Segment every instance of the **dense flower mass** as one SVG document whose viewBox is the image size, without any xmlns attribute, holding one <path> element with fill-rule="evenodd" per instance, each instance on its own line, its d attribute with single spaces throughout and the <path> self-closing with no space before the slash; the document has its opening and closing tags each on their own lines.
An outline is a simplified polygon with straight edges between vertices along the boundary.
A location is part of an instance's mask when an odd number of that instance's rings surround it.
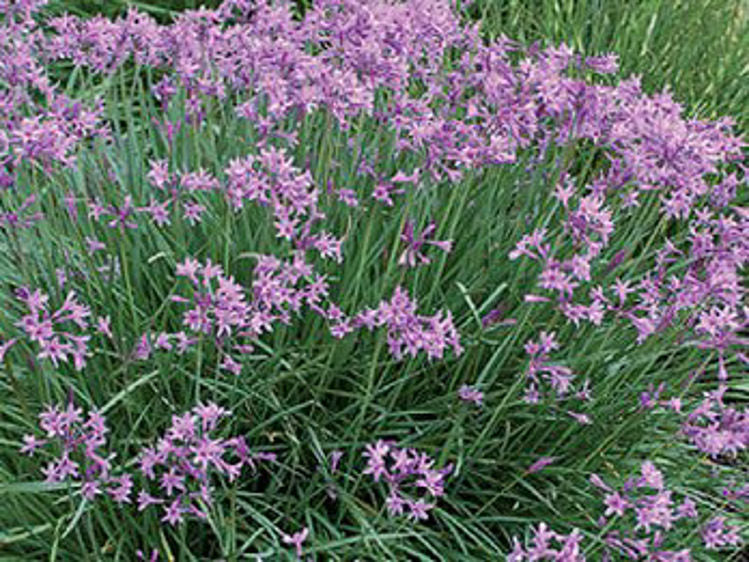
<svg viewBox="0 0 749 562">
<path fill-rule="evenodd" d="M 115 20 L 47 11 L 45 0 L 0 0 L 0 366 L 9 396 L 9 425 L 32 424 L 39 406 L 68 398 L 38 415 L 40 433 L 0 439 L 28 456 L 49 461 L 41 470 L 48 489 L 67 490 L 75 511 L 56 505 L 43 516 L 58 520 L 55 540 L 63 541 L 82 520 L 92 541 L 111 530 L 95 528 L 106 497 L 145 528 L 157 521 L 161 544 L 138 547 L 134 556 L 153 559 L 191 524 L 212 529 L 206 559 L 254 556 L 264 559 L 362 544 L 388 559 L 416 557 L 410 546 L 391 550 L 388 541 L 457 534 L 465 558 L 475 542 L 510 561 L 691 560 L 697 551 L 738 549 L 744 529 L 732 517 L 744 504 L 749 415 L 738 380 L 748 364 L 746 268 L 749 257 L 746 146 L 731 120 L 690 118 L 669 91 L 648 95 L 637 76 L 617 80 L 618 55 L 579 55 L 566 45 L 523 45 L 504 36 L 487 41 L 459 3 L 448 0 L 317 0 L 300 13 L 298 2 L 225 0 L 216 8 L 186 10 L 165 23 L 133 6 Z M 656 466 L 658 451 L 617 488 L 593 472 L 586 504 L 552 495 L 535 483 L 602 462 L 614 476 L 612 440 L 597 438 L 581 464 L 571 463 L 557 445 L 599 429 L 624 438 L 621 450 L 633 452 L 638 416 L 669 427 L 664 441 L 730 476 L 720 498 L 665 485 L 672 475 Z M 697 369 L 689 379 L 655 385 L 649 374 L 682 361 Z M 243 474 L 261 463 L 274 467 L 260 474 L 274 492 L 256 494 Z M 571 513 L 566 535 L 542 519 L 558 503 Z M 85 557 L 114 552 L 110 543 L 85 546 Z M 110 428 L 102 413 L 78 404 L 107 404 L 102 411 L 123 422 Z M 41 533 L 36 504 L 22 527 Z M 307 479 L 312 452 L 328 468 Z M 325 481 L 324 500 L 309 490 L 321 473 Z M 524 521 L 532 522 L 523 541 L 515 535 Z M 350 536 L 367 522 L 366 540 Z M 514 452 L 516 438 L 533 447 Z"/>
</svg>

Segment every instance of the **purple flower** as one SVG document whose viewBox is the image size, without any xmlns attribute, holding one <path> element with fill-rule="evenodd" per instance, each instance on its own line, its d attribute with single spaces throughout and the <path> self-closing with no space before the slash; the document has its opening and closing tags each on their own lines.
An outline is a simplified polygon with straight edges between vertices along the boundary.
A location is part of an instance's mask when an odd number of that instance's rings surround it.
<svg viewBox="0 0 749 562">
<path fill-rule="evenodd" d="M 164 508 L 164 515 L 160 520 L 168 523 L 173 526 L 174 526 L 183 521 L 183 509 L 180 504 L 181 504 L 181 499 L 178 498 L 172 501 L 168 506 Z"/>
<path fill-rule="evenodd" d="M 390 490 L 391 491 L 386 500 L 386 504 L 388 512 L 391 516 L 399 516 L 404 514 L 404 509 L 406 505 L 406 500 L 399 494 L 395 488 Z"/>
<path fill-rule="evenodd" d="M 742 541 L 739 535 L 739 527 L 731 525 L 726 523 L 726 518 L 722 516 L 716 516 L 709 520 L 701 529 L 701 534 L 705 547 L 709 550 L 716 550 L 728 545 L 739 545 Z"/>
<path fill-rule="evenodd" d="M 420 478 L 416 480 L 415 485 L 417 487 L 425 488 L 427 492 L 434 497 L 438 497 L 444 495 L 444 475 L 434 470 L 423 470 Z"/>
<path fill-rule="evenodd" d="M 85 499 L 90 501 L 94 500 L 96 496 L 102 493 L 101 487 L 101 483 L 96 480 L 91 480 L 83 483 L 81 487 L 81 494 Z"/>
<path fill-rule="evenodd" d="M 160 487 L 164 489 L 167 496 L 172 496 L 175 489 L 181 491 L 185 491 L 185 487 L 184 483 L 185 475 L 177 472 L 176 467 L 172 466 L 168 472 L 162 474 L 161 478 Z"/>
<path fill-rule="evenodd" d="M 603 490 L 611 492 L 612 488 L 607 485 L 601 478 L 598 474 L 592 472 L 589 478 L 590 482 L 597 487 Z"/>
<path fill-rule="evenodd" d="M 138 507 L 138 512 L 142 511 L 151 505 L 156 505 L 164 503 L 164 500 L 154 497 L 149 494 L 144 490 L 141 490 L 138 495 L 137 501 Z"/>
<path fill-rule="evenodd" d="M 343 451 L 335 450 L 330 453 L 330 470 L 331 474 L 337 472 L 339 465 L 340 461 L 344 455 Z"/>
<path fill-rule="evenodd" d="M 431 245 L 437 247 L 448 254 L 452 248 L 452 241 L 441 241 L 431 240 L 437 228 L 437 224 L 433 222 L 429 223 L 423 231 L 417 235 L 415 229 L 415 225 L 411 220 L 407 220 L 400 238 L 406 245 L 406 249 L 401 255 L 398 261 L 399 265 L 406 265 L 409 267 L 414 267 L 431 263 L 431 259 L 421 252 L 422 247 L 426 245 Z"/>
<path fill-rule="evenodd" d="M 191 258 L 186 258 L 184 262 L 180 264 L 177 264 L 176 271 L 176 276 L 188 277 L 193 283 L 197 285 L 197 275 L 202 269 L 198 261 Z"/>
<path fill-rule="evenodd" d="M 662 490 L 664 486 L 663 481 L 663 475 L 655 466 L 651 461 L 645 461 L 641 466 L 642 477 L 638 482 L 638 486 L 647 486 L 658 490 Z"/>
<path fill-rule="evenodd" d="M 684 499 L 682 504 L 677 507 L 677 517 L 696 518 L 698 514 L 697 515 L 696 504 L 688 497 Z"/>
<path fill-rule="evenodd" d="M 107 210 L 108 214 L 113 215 L 115 218 L 109 221 L 108 226 L 110 228 L 119 228 L 122 234 L 128 229 L 137 229 L 137 224 L 128 218 L 134 213 L 135 209 L 132 205 L 132 197 L 127 194 L 121 207 L 114 205 L 109 206 Z"/>
<path fill-rule="evenodd" d="M 369 459 L 363 474 L 371 474 L 376 483 L 382 475 L 388 473 L 385 464 L 385 456 L 390 449 L 390 445 L 380 439 L 373 445 L 369 444 L 365 446 L 365 452 L 362 454 Z"/>
<path fill-rule="evenodd" d="M 18 341 L 15 337 L 0 344 L 0 362 L 2 362 L 8 350 Z"/>
<path fill-rule="evenodd" d="M 111 321 L 109 316 L 104 317 L 98 317 L 96 323 L 96 328 L 98 332 L 110 339 L 114 338 L 110 326 Z"/>
<path fill-rule="evenodd" d="M 532 528 L 533 536 L 529 544 L 523 545 L 517 538 L 513 536 L 513 549 L 506 559 L 512 562 L 518 562 L 542 560 L 572 562 L 585 562 L 585 557 L 580 552 L 580 543 L 582 539 L 582 535 L 576 528 L 569 536 L 549 530 L 547 524 L 542 522 L 537 527 Z"/>
<path fill-rule="evenodd" d="M 624 517 L 624 511 L 630 507 L 630 503 L 617 492 L 612 493 L 607 495 L 604 502 L 607 507 L 606 511 L 604 513 L 605 517 L 614 514 L 620 517 Z"/>
<path fill-rule="evenodd" d="M 534 473 L 538 472 L 542 470 L 547 466 L 557 461 L 559 457 L 552 457 L 542 456 L 528 467 L 527 472 L 530 473 Z"/>
<path fill-rule="evenodd" d="M 468 385 L 464 385 L 459 389 L 458 394 L 461 400 L 468 402 L 473 402 L 476 406 L 481 406 L 484 398 L 484 393 L 475 388 Z"/>
<path fill-rule="evenodd" d="M 131 503 L 130 494 L 133 488 L 133 484 L 132 477 L 128 474 L 123 474 L 122 476 L 110 478 L 109 483 L 112 484 L 118 484 L 117 487 L 110 486 L 108 492 L 115 502 L 120 503 Z"/>
<path fill-rule="evenodd" d="M 136 210 L 150 214 L 152 221 L 159 227 L 171 225 L 168 208 L 171 202 L 167 200 L 160 203 L 152 201 L 149 206 L 139 208 Z"/>
<path fill-rule="evenodd" d="M 406 503 L 410 512 L 408 516 L 414 521 L 425 520 L 429 518 L 428 512 L 435 507 L 435 504 L 430 504 L 420 499 L 421 500 L 411 501 L 407 500 Z"/>
<path fill-rule="evenodd" d="M 45 440 L 39 440 L 32 434 L 28 435 L 24 435 L 23 438 L 24 444 L 19 451 L 23 454 L 28 454 L 29 456 L 33 456 L 34 452 L 39 448 L 45 445 L 48 442 Z"/>
<path fill-rule="evenodd" d="M 359 203 L 358 199 L 354 190 L 350 189 L 338 189 L 338 197 L 341 202 L 350 207 L 358 207 Z"/>
<path fill-rule="evenodd" d="M 424 498 L 416 500 L 409 496 L 419 490 L 424 490 L 428 497 L 436 499 L 444 494 L 444 481 L 453 468 L 452 464 L 440 469 L 433 469 L 434 460 L 424 453 L 420 453 L 414 449 L 400 448 L 391 443 L 380 440 L 374 444 L 367 445 L 363 454 L 369 460 L 363 474 L 371 474 L 376 483 L 382 478 L 388 484 L 389 492 L 386 503 L 390 515 L 407 514 L 413 521 L 428 519 L 428 513 L 435 505 L 426 502 Z"/>
</svg>

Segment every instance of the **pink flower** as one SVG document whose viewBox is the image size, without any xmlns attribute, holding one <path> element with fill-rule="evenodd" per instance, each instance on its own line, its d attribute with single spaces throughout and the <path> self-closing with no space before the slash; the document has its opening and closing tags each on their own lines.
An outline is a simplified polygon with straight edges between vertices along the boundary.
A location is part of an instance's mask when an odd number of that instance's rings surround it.
<svg viewBox="0 0 749 562">
<path fill-rule="evenodd" d="M 199 271 L 201 271 L 201 267 L 198 261 L 190 258 L 186 258 L 184 262 L 180 264 L 177 264 L 176 271 L 176 276 L 181 276 L 186 277 L 195 284 L 199 283 L 196 276 Z"/>
<path fill-rule="evenodd" d="M 642 463 L 641 468 L 642 477 L 638 482 L 638 486 L 647 486 L 658 490 L 662 490 L 664 486 L 662 473 L 656 468 L 652 461 L 646 461 Z"/>
<path fill-rule="evenodd" d="M 242 370 L 242 364 L 233 359 L 230 355 L 226 354 L 221 364 L 219 365 L 221 368 L 230 372 L 236 376 L 240 375 Z"/>
<path fill-rule="evenodd" d="M 586 414 L 582 413 L 578 413 L 571 411 L 566 412 L 572 417 L 579 423 L 584 425 L 588 425 L 592 423 L 591 418 Z"/>
<path fill-rule="evenodd" d="M 107 338 L 112 339 L 113 335 L 111 330 L 110 323 L 111 321 L 109 316 L 104 317 L 98 317 L 96 323 L 96 328 L 99 333 L 106 336 Z"/>
<path fill-rule="evenodd" d="M 302 557 L 302 544 L 306 539 L 308 537 L 309 531 L 307 527 L 304 527 L 302 530 L 290 536 L 285 534 L 282 535 L 282 539 L 285 544 L 294 545 L 296 552 L 297 557 L 300 558 Z"/>
<path fill-rule="evenodd" d="M 13 338 L 8 340 L 1 344 L 0 345 L 0 361 L 1 363 L 4 359 L 5 355 L 10 348 L 11 347 L 17 342 L 17 339 Z"/>
</svg>

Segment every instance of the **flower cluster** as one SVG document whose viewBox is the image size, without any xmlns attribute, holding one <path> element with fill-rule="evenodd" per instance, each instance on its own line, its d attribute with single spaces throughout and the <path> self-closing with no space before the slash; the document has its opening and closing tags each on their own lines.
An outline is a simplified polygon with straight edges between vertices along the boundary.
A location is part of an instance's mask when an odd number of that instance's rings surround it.
<svg viewBox="0 0 749 562">
<path fill-rule="evenodd" d="M 545 229 L 538 229 L 520 239 L 509 257 L 515 259 L 525 256 L 544 265 L 537 282 L 540 288 L 558 293 L 556 307 L 576 326 L 583 320 L 599 326 L 608 314 L 628 320 L 636 330 L 638 343 L 673 326 L 686 327 L 694 337 L 693 343 L 703 349 L 717 349 L 723 365 L 724 357 L 734 349 L 748 343 L 741 335 L 749 320 L 741 298 L 746 293 L 740 282 L 740 271 L 749 258 L 746 233 L 749 217 L 743 207 L 729 206 L 730 197 L 716 205 L 711 193 L 730 193 L 732 189 L 724 186 L 726 179 L 714 186 L 705 185 L 705 179 L 691 179 L 701 184 L 702 202 L 694 213 L 676 214 L 670 221 L 682 221 L 685 235 L 679 245 L 666 238 L 653 254 L 652 267 L 637 279 L 625 280 L 618 278 L 609 286 L 593 285 L 596 266 L 607 272 L 622 265 L 625 256 L 621 252 L 609 260 L 604 251 L 614 233 L 611 212 L 604 204 L 605 196 L 610 198 L 632 184 L 643 190 L 666 189 L 666 185 L 659 187 L 644 183 L 634 172 L 625 170 L 622 162 L 616 161 L 604 177 L 594 180 L 590 186 L 591 192 L 581 197 L 578 207 L 573 211 L 569 201 L 579 189 L 569 180 L 559 185 L 554 194 L 561 201 L 566 213 L 565 242 L 556 241 L 557 251 L 546 240 L 548 234 Z M 526 302 L 553 302 L 549 296 L 526 294 Z M 564 246 L 574 248 L 574 253 L 562 261 L 554 255 L 566 251 Z M 716 173 L 714 164 L 705 164 L 702 173 Z M 729 161 L 736 158 L 731 149 L 723 157 Z M 730 175 L 733 191 L 738 181 L 734 175 Z M 589 297 L 583 301 L 577 298 L 584 291 Z M 733 145 L 726 139 L 725 149 Z M 591 228 L 596 237 L 590 237 Z"/>
<path fill-rule="evenodd" d="M 628 479 L 620 489 L 615 489 L 608 485 L 596 474 L 591 475 L 590 482 L 604 494 L 605 510 L 598 523 L 603 527 L 609 525 L 612 520 L 618 522 L 619 530 L 610 531 L 603 537 L 608 548 L 606 556 L 610 559 L 613 552 L 630 559 L 639 560 L 645 557 L 655 560 L 674 560 L 691 561 L 690 549 L 670 550 L 667 546 L 670 536 L 678 534 L 680 527 L 689 530 L 692 526 L 680 524 L 698 518 L 696 503 L 687 496 L 678 503 L 674 498 L 674 493 L 666 488 L 662 472 L 650 461 L 644 461 L 641 466 L 641 477 Z M 706 527 L 708 535 L 714 538 L 712 545 L 705 541 L 707 547 L 712 548 L 728 543 L 729 537 L 722 543 L 721 524 L 717 523 L 712 526 Z M 734 535 L 729 535 L 732 541 Z"/>
<path fill-rule="evenodd" d="M 264 146 L 257 155 L 251 154 L 245 157 L 232 159 L 223 171 L 227 180 L 221 181 L 202 169 L 195 172 L 177 173 L 170 172 L 166 160 L 151 160 L 148 176 L 149 182 L 155 189 L 149 204 L 136 210 L 150 214 L 152 221 L 159 226 L 167 226 L 171 223 L 170 209 L 181 209 L 183 219 L 193 225 L 200 222 L 206 207 L 195 197 L 200 192 L 203 199 L 212 194 L 223 194 L 236 211 L 242 210 L 247 202 L 272 208 L 275 228 L 278 238 L 290 241 L 297 250 L 316 249 L 324 259 L 332 257 L 340 262 L 342 258 L 341 249 L 342 241 L 324 231 L 312 233 L 313 225 L 326 217 L 317 208 L 319 193 L 308 171 L 303 172 L 293 165 L 292 158 L 281 149 L 274 146 Z"/>
<path fill-rule="evenodd" d="M 248 200 L 272 207 L 278 235 L 301 249 L 317 248 L 322 255 L 342 260 L 341 241 L 328 233 L 311 234 L 312 224 L 325 218 L 317 208 L 318 195 L 308 172 L 295 168 L 287 154 L 267 142 L 272 136 L 296 143 L 296 132 L 281 131 L 283 119 L 324 107 L 346 131 L 349 117 L 363 114 L 392 123 L 397 134 L 396 151 L 420 153 L 424 161 L 412 174 L 383 172 L 384 162 L 371 162 L 365 147 L 360 170 L 375 183 L 373 196 L 390 204 L 395 185 L 419 185 L 430 179 L 457 180 L 465 169 L 516 161 L 518 151 L 537 142 L 543 153 L 555 144 L 591 141 L 605 153 L 611 164 L 595 177 L 574 178 L 563 168 L 555 193 L 565 211 L 565 232 L 558 251 L 542 241 L 542 230 L 521 242 L 510 257 L 525 254 L 544 263 L 538 286 L 558 294 L 558 307 L 572 321 L 600 324 L 608 310 L 631 321 L 641 340 L 678 321 L 678 312 L 688 307 L 706 325 L 722 312 L 724 327 L 718 342 L 713 329 L 709 342 L 721 350 L 735 343 L 747 316 L 737 306 L 742 292 L 736 271 L 746 261 L 745 212 L 730 205 L 741 181 L 734 172 L 715 184 L 705 178 L 720 172 L 722 163 L 741 158 L 742 141 L 731 134 L 731 121 L 683 120 L 680 106 L 667 94 L 645 96 L 636 77 L 609 88 L 566 76 L 571 69 L 610 73 L 618 68 L 615 55 L 581 58 L 565 46 L 523 49 L 506 39 L 485 45 L 475 29 L 462 27 L 458 16 L 441 0 L 396 5 L 327 0 L 316 4 L 297 25 L 285 4 L 248 8 L 246 4 L 226 1 L 218 9 L 187 12 L 165 27 L 133 9 L 118 21 L 61 16 L 49 22 L 55 34 L 35 36 L 37 48 L 51 59 L 66 58 L 98 72 L 110 73 L 132 58 L 140 65 L 167 71 L 152 93 L 166 106 L 181 86 L 186 91 L 188 114 L 199 117 L 212 97 L 223 101 L 229 91 L 240 92 L 245 100 L 236 111 L 253 122 L 261 138 L 259 154 L 233 160 L 226 169 L 225 194 L 238 209 Z M 589 288 L 587 302 L 575 301 L 576 290 L 593 281 L 593 270 L 614 235 L 613 213 L 622 199 L 626 208 L 639 206 L 638 195 L 660 190 L 665 216 L 690 221 L 688 242 L 695 257 L 686 273 L 667 280 L 665 270 L 645 277 L 636 290 L 623 281 L 612 289 L 617 296 L 635 291 L 637 303 L 614 305 L 601 285 Z M 148 212 L 158 225 L 169 224 L 169 206 L 179 198 L 186 221 L 198 222 L 206 207 L 179 194 L 219 190 L 221 182 L 203 170 L 170 175 L 164 160 L 153 161 L 150 177 L 157 189 L 172 196 L 137 208 L 129 201 L 106 208 L 110 227 L 131 228 L 134 211 Z M 433 224 L 419 235 L 410 224 L 401 235 L 407 246 L 400 261 L 410 266 L 430 260 L 420 249 L 429 243 L 449 252 L 452 241 L 431 241 Z M 448 75 L 441 70 L 445 55 L 454 47 L 463 53 Z M 339 194 L 348 205 L 356 205 L 355 191 L 344 187 Z M 423 83 L 426 94 L 415 99 L 411 92 L 414 79 Z M 377 90 L 388 90 L 388 105 L 377 104 Z M 658 268 L 668 262 L 666 251 L 659 253 Z M 513 66 L 511 54 L 519 51 L 521 63 Z"/>
<path fill-rule="evenodd" d="M 191 284 L 192 294 L 189 298 L 175 294 L 171 300 L 191 306 L 183 315 L 183 326 L 193 333 L 211 335 L 219 347 L 225 347 L 223 343 L 234 343 L 233 350 L 240 353 L 246 353 L 252 349 L 251 342 L 265 332 L 271 331 L 275 322 L 290 324 L 293 313 L 299 313 L 305 303 L 314 311 L 325 314 L 318 304 L 327 296 L 327 285 L 323 277 L 314 273 L 311 265 L 306 262 L 302 252 L 296 252 L 292 260 L 286 261 L 270 256 L 257 256 L 257 264 L 254 270 L 251 290 L 247 289 L 225 274 L 222 267 L 207 260 L 205 265 L 190 257 L 176 267 L 176 276 L 186 278 Z M 225 364 L 228 370 L 237 371 L 238 365 L 227 350 Z"/>
<path fill-rule="evenodd" d="M 688 497 L 684 497 L 681 502 L 676 502 L 672 491 L 666 488 L 663 475 L 650 460 L 641 464 L 640 477 L 627 479 L 621 489 L 614 489 L 603 481 L 600 476 L 594 473 L 590 475 L 590 482 L 603 494 L 605 510 L 598 520 L 598 525 L 606 531 L 604 537 L 605 548 L 601 560 L 609 561 L 623 559 L 680 562 L 690 562 L 692 558 L 691 548 L 669 549 L 668 542 L 677 542 L 682 529 L 688 531 L 697 526 L 698 511 L 695 502 Z M 534 537 L 524 544 L 514 536 L 513 541 L 514 547 L 507 559 L 514 562 L 553 560 L 569 562 L 583 562 L 587 559 L 581 552 L 582 534 L 576 529 L 569 535 L 563 535 L 552 530 L 543 522 L 533 531 Z M 728 523 L 724 516 L 715 516 L 699 529 L 705 546 L 708 550 L 737 545 L 741 542 L 737 527 Z M 692 520 L 692 526 L 680 523 Z"/>
<path fill-rule="evenodd" d="M 430 358 L 443 359 L 446 350 L 451 348 L 456 355 L 460 355 L 463 351 L 457 330 L 454 325 L 450 311 L 437 313 L 431 316 L 416 314 L 417 302 L 409 297 L 405 289 L 397 287 L 389 301 L 382 301 L 377 309 L 366 309 L 355 316 L 353 320 L 343 319 L 338 323 L 358 327 L 365 327 L 371 330 L 382 325 L 387 328 L 387 341 L 390 352 L 397 361 L 407 354 L 413 357 L 423 349 Z"/>
<path fill-rule="evenodd" d="M 551 362 L 550 353 L 559 348 L 555 332 L 540 331 L 538 341 L 529 340 L 525 345 L 525 352 L 531 358 L 524 374 L 529 381 L 526 390 L 524 398 L 526 403 L 535 404 L 539 402 L 542 397 L 541 389 L 545 386 L 549 386 L 557 399 L 563 399 L 572 396 L 581 400 L 590 400 L 589 381 L 586 380 L 578 391 L 572 394 L 573 386 L 572 382 L 575 376 L 570 368 Z M 586 419 L 586 415 L 570 412 L 571 415 L 580 421 Z"/>
<path fill-rule="evenodd" d="M 178 176 L 169 172 L 166 160 L 156 160 L 150 162 L 150 170 L 147 176 L 152 185 L 156 188 L 157 197 L 151 199 L 149 205 L 139 208 L 138 211 L 148 213 L 155 224 L 159 226 L 168 226 L 170 222 L 169 206 L 181 207 L 183 219 L 191 225 L 199 223 L 206 208 L 195 198 L 195 194 L 217 191 L 220 187 L 219 181 L 203 169 Z"/>
<path fill-rule="evenodd" d="M 721 516 L 716 516 L 708 521 L 701 529 L 700 533 L 703 541 L 707 549 L 716 550 L 726 546 L 734 546 L 739 545 L 742 541 L 738 533 L 739 527 L 728 524 L 725 517 Z"/>
<path fill-rule="evenodd" d="M 749 447 L 749 408 L 737 409 L 726 403 L 723 398 L 727 388 L 724 384 L 715 391 L 708 393 L 700 404 L 687 415 L 681 429 L 682 433 L 701 451 L 713 457 L 724 455 L 735 455 Z"/>
<path fill-rule="evenodd" d="M 41 448 L 56 450 L 59 457 L 42 469 L 47 483 L 63 482 L 80 483 L 82 496 L 90 500 L 105 490 L 117 503 L 127 503 L 133 486 L 131 475 L 112 476 L 111 471 L 114 454 L 109 454 L 105 451 L 108 429 L 105 418 L 97 411 L 90 411 L 84 420 L 82 408 L 75 407 L 70 401 L 65 408 L 51 406 L 39 414 L 39 425 L 46 438 L 40 440 L 32 434 L 24 435 L 21 452 L 32 456 Z"/>
<path fill-rule="evenodd" d="M 140 471 L 147 481 L 158 483 L 159 492 L 157 496 L 149 493 L 149 486 L 143 486 L 138 495 L 138 510 L 142 511 L 151 505 L 164 505 L 162 521 L 175 525 L 183 520 L 186 515 L 193 515 L 201 519 L 207 518 L 207 511 L 212 505 L 211 475 L 226 476 L 230 482 L 238 477 L 245 466 L 255 467 L 255 461 L 275 461 L 275 455 L 268 453 L 251 453 L 244 437 L 220 438 L 214 435 L 219 421 L 231 413 L 210 402 L 207 406 L 200 404 L 185 414 L 173 416 L 171 425 L 153 447 L 145 447 L 139 456 Z"/>
<path fill-rule="evenodd" d="M 98 72 L 110 73 L 133 57 L 138 64 L 169 71 L 154 87 L 154 96 L 165 106 L 181 86 L 186 91 L 188 111 L 194 118 L 204 115 L 204 103 L 211 98 L 224 99 L 229 91 L 241 92 L 244 100 L 236 113 L 255 122 L 263 138 L 284 132 L 275 129 L 284 119 L 325 107 L 344 130 L 350 127 L 349 119 L 363 112 L 394 124 L 399 134 L 397 148 L 426 154 L 420 177 L 460 178 L 465 168 L 516 161 L 516 151 L 538 140 L 542 145 L 587 138 L 615 153 L 610 180 L 638 177 L 644 191 L 661 185 L 676 186 L 672 199 L 682 205 L 707 190 L 702 177 L 727 155 L 737 155 L 741 143 L 727 134 L 725 121 L 715 126 L 680 119 L 680 107 L 665 94 L 653 99 L 643 96 L 636 78 L 618 87 L 604 87 L 566 76 L 567 70 L 586 68 L 609 73 L 617 67 L 614 56 L 581 58 L 565 46 L 527 50 L 521 64 L 513 66 L 509 54 L 522 49 L 507 39 L 488 44 L 483 43 L 476 28 L 466 28 L 445 0 L 433 0 L 398 4 L 326 0 L 316 3 L 297 24 L 285 3 L 242 8 L 238 18 L 235 1 L 226 1 L 217 9 L 186 12 L 166 27 L 134 9 L 118 21 L 63 16 L 49 21 L 56 33 L 44 38 L 42 49 L 49 58 L 67 58 Z M 605 213 L 595 209 L 602 201 L 596 193 L 577 211 L 578 232 L 594 224 L 607 231 Z M 444 56 L 456 47 L 463 53 L 450 73 L 443 72 Z M 410 91 L 415 79 L 423 82 L 425 94 L 416 99 Z M 377 104 L 377 90 L 389 91 L 389 104 Z"/>
<path fill-rule="evenodd" d="M 363 474 L 370 474 L 376 483 L 382 478 L 389 485 L 389 494 L 386 501 L 388 512 L 392 515 L 405 515 L 415 521 L 428 519 L 428 513 L 437 504 L 428 502 L 444 495 L 444 480 L 452 470 L 452 465 L 448 465 L 441 469 L 434 468 L 434 460 L 427 455 L 411 448 L 399 448 L 392 442 L 380 440 L 365 447 L 364 457 L 368 459 Z"/>
<path fill-rule="evenodd" d="M 323 258 L 334 257 L 339 263 L 342 259 L 341 248 L 342 241 L 323 231 L 316 234 L 311 233 L 313 225 L 326 217 L 318 208 L 319 191 L 315 186 L 309 171 L 302 171 L 294 166 L 292 158 L 281 149 L 270 146 L 262 149 L 257 156 L 252 155 L 232 161 L 226 171 L 228 179 L 226 190 L 227 196 L 237 210 L 242 208 L 245 200 L 272 207 L 276 237 L 290 241 L 297 250 L 316 249 Z"/>
<path fill-rule="evenodd" d="M 90 356 L 88 345 L 91 336 L 85 333 L 89 326 L 90 308 L 78 301 L 74 292 L 69 292 L 64 302 L 57 310 L 51 311 L 49 305 L 49 296 L 38 289 L 32 291 L 28 288 L 22 287 L 16 291 L 16 297 L 28 308 L 28 312 L 15 325 L 20 328 L 31 342 L 35 342 L 38 346 L 37 359 L 48 358 L 57 368 L 60 361 L 67 362 L 71 357 L 76 370 L 81 371 L 86 364 L 86 358 Z M 13 339 L 3 344 L 3 354 L 18 340 Z"/>
<path fill-rule="evenodd" d="M 140 489 L 137 498 L 138 511 L 142 511 L 151 505 L 164 505 L 163 521 L 174 525 L 182 521 L 186 515 L 194 515 L 204 519 L 207 514 L 205 510 L 212 505 L 212 475 L 224 476 L 231 482 L 237 478 L 246 465 L 255 470 L 257 461 L 274 461 L 275 454 L 262 452 L 252 453 L 244 437 L 218 438 L 215 434 L 219 421 L 231 413 L 213 403 L 200 404 L 185 414 L 173 416 L 171 425 L 154 446 L 144 448 L 138 458 L 141 473 L 147 483 Z M 80 483 L 82 496 L 88 501 L 105 492 L 119 504 L 131 503 L 135 477 L 127 469 L 130 463 L 123 459 L 119 466 L 112 465 L 115 454 L 107 454 L 102 449 L 106 447 L 108 430 L 105 418 L 96 411 L 90 411 L 85 421 L 82 409 L 74 406 L 71 401 L 66 408 L 49 407 L 39 415 L 40 427 L 46 438 L 40 440 L 32 434 L 24 436 L 21 452 L 32 456 L 41 448 L 57 448 L 59 457 L 42 470 L 48 483 L 63 482 Z M 149 481 L 158 482 L 159 492 L 156 496 L 149 493 Z"/>
<path fill-rule="evenodd" d="M 517 537 L 513 537 L 513 550 L 507 555 L 507 562 L 523 562 L 546 561 L 569 562 L 585 562 L 586 558 L 580 551 L 580 546 L 582 535 L 579 530 L 575 530 L 567 536 L 549 529 L 545 523 L 540 523 L 537 528 L 533 529 L 533 538 L 523 546 Z"/>
</svg>

